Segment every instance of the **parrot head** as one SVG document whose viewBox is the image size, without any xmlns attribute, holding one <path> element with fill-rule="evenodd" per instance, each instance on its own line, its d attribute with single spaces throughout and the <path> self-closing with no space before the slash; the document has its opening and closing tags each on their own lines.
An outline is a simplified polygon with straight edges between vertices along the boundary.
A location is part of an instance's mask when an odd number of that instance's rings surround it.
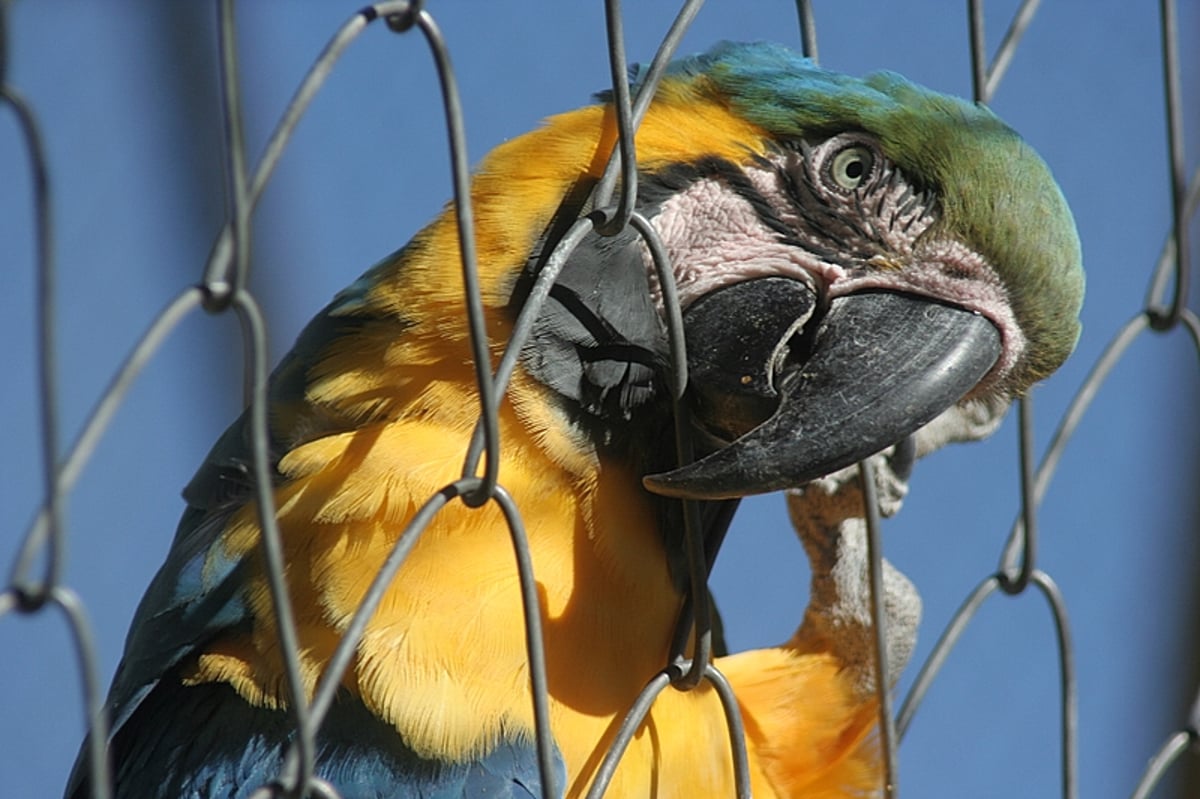
<svg viewBox="0 0 1200 799">
<path fill-rule="evenodd" d="M 645 478 L 645 487 L 661 495 L 719 500 L 783 489 L 822 476 L 900 442 L 947 410 L 972 403 L 1000 408 L 1061 365 L 1077 341 L 1083 288 L 1080 247 L 1071 213 L 1047 166 L 1023 140 L 985 107 L 920 87 L 891 72 L 855 78 L 822 69 L 779 45 L 729 43 L 673 65 L 660 85 L 638 139 L 639 207 L 655 226 L 671 259 L 686 335 L 690 403 L 701 459 Z M 647 249 L 630 233 L 584 245 L 568 264 L 539 338 L 544 347 L 528 360 L 534 373 L 602 417 L 609 397 L 626 416 L 655 357 L 663 358 L 662 297 Z M 650 354 L 640 360 L 613 354 L 631 342 Z M 648 315 L 635 295 L 646 285 L 658 313 Z M 577 362 L 568 375 L 556 364 L 558 356 Z"/>
</svg>

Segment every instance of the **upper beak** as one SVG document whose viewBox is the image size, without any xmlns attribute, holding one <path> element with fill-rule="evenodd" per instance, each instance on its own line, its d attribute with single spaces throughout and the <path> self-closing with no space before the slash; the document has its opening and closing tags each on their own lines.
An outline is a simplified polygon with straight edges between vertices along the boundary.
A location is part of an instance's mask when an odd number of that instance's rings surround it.
<svg viewBox="0 0 1200 799">
<path fill-rule="evenodd" d="M 708 436 L 724 446 L 679 469 L 643 477 L 646 488 L 661 495 L 698 499 L 727 499 L 794 487 L 843 468 L 901 441 L 965 396 L 987 374 L 1002 353 L 999 330 L 982 315 L 927 298 L 887 291 L 872 291 L 835 298 L 824 316 L 815 320 L 816 295 L 804 282 L 776 277 L 746 281 L 718 290 L 696 301 L 684 315 L 689 367 L 689 389 L 697 420 Z"/>
</svg>

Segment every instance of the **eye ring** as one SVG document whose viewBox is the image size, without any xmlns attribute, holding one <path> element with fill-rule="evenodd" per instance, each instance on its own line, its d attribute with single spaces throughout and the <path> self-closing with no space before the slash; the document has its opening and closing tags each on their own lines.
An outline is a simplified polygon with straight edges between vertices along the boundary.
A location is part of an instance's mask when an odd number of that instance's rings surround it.
<svg viewBox="0 0 1200 799">
<path fill-rule="evenodd" d="M 854 191 L 866 183 L 874 171 L 876 156 L 870 148 L 861 144 L 852 144 L 843 148 L 832 156 L 827 172 L 829 179 L 839 188 L 846 191 Z"/>
</svg>

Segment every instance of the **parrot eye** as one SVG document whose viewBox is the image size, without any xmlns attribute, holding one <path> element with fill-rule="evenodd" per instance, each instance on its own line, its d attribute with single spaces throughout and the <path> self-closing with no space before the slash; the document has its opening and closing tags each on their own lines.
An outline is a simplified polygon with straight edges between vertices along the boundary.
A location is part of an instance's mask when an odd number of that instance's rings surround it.
<svg viewBox="0 0 1200 799">
<path fill-rule="evenodd" d="M 874 165 L 875 157 L 872 151 L 863 145 L 852 145 L 846 147 L 834 155 L 829 168 L 829 175 L 835 184 L 845 190 L 855 190 L 864 184 L 870 175 Z"/>
</svg>

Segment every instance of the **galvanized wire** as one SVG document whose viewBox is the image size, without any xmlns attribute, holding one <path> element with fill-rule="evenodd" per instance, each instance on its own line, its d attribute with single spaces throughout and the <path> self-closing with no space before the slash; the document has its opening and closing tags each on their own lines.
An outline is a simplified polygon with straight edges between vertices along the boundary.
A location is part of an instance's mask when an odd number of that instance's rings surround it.
<svg viewBox="0 0 1200 799">
<path fill-rule="evenodd" d="M 1191 265 L 1186 234 L 1200 195 L 1200 172 L 1194 177 L 1190 191 L 1185 180 L 1181 94 L 1179 89 L 1178 36 L 1174 1 L 1161 0 L 1160 15 L 1173 217 L 1171 237 L 1152 275 L 1146 308 L 1117 332 L 1100 357 L 1064 415 L 1038 468 L 1034 470 L 1031 399 L 1022 397 L 1020 408 L 1021 513 L 1005 546 L 998 572 L 982 581 L 954 615 L 920 671 L 900 710 L 898 726 L 902 736 L 954 645 L 988 596 L 998 588 L 1015 594 L 1035 584 L 1048 600 L 1055 627 L 1060 670 L 1062 774 L 1062 795 L 1068 799 L 1077 796 L 1078 683 L 1065 601 L 1049 576 L 1035 568 L 1036 512 L 1066 445 L 1106 378 L 1139 333 L 1149 329 L 1165 331 L 1183 324 L 1200 355 L 1200 328 L 1193 313 L 1185 307 Z M 1038 4 L 1027 0 L 1018 10 L 990 68 L 984 55 L 983 0 L 968 0 L 973 83 L 977 102 L 990 101 Z M 1173 735 L 1150 764 L 1134 793 L 1136 799 L 1150 795 L 1178 755 L 1198 737 L 1195 707 L 1185 729 Z M 1165 307 L 1159 299 L 1172 273 L 1174 294 Z"/>
<path fill-rule="evenodd" d="M 38 360 L 41 465 L 44 496 L 39 516 L 45 520 L 43 535 L 26 534 L 6 588 L 0 592 L 0 617 L 11 611 L 32 615 L 57 607 L 66 618 L 79 668 L 87 727 L 94 732 L 87 747 L 89 768 L 98 776 L 99 786 L 93 793 L 96 799 L 106 799 L 111 794 L 106 742 L 108 726 L 98 674 L 93 634 L 82 604 L 75 592 L 62 584 L 64 537 L 63 511 L 64 495 L 59 478 L 55 328 L 53 234 L 51 191 L 44 145 L 34 112 L 8 80 L 8 45 L 7 6 L 0 2 L 0 108 L 10 108 L 21 132 L 33 179 L 34 198 L 37 329 L 35 338 Z M 39 553 L 45 561 L 41 580 L 33 582 L 28 575 Z"/>
<path fill-rule="evenodd" d="M 299 639 L 293 610 L 286 583 L 282 540 L 278 527 L 269 459 L 266 325 L 259 304 L 247 288 L 250 265 L 250 205 L 248 197 L 233 0 L 219 0 L 219 34 L 223 119 L 224 124 L 227 206 L 233 240 L 233 257 L 215 284 L 206 284 L 206 308 L 213 313 L 233 307 L 240 321 L 245 354 L 245 393 L 250 415 L 252 482 L 260 531 L 260 546 L 266 566 L 275 629 L 279 639 L 288 712 L 298 730 L 307 728 L 309 705 L 300 673 Z M 290 784 L 284 784 L 284 795 L 291 799 L 299 799 L 315 768 L 315 739 L 299 735 L 299 770 Z"/>
<path fill-rule="evenodd" d="M 869 458 L 859 464 L 859 477 L 865 513 L 867 532 L 870 615 L 874 633 L 874 684 L 878 703 L 879 739 L 883 754 L 882 787 L 884 798 L 893 799 L 898 795 L 898 757 L 897 750 L 898 734 L 892 712 L 893 704 L 890 687 L 884 605 L 883 566 L 883 548 L 881 540 L 882 523 L 877 488 L 875 467 Z"/>
<path fill-rule="evenodd" d="M 582 217 L 554 242 L 493 373 L 478 279 L 463 120 L 447 44 L 423 3 L 392 0 L 364 8 L 337 31 L 304 78 L 252 175 L 245 164 L 232 0 L 219 0 L 223 103 L 225 113 L 228 219 L 216 240 L 198 286 L 183 290 L 150 325 L 95 406 L 80 435 L 61 459 L 58 454 L 53 247 L 48 171 L 34 114 L 8 81 L 7 4 L 0 1 L 0 107 L 11 108 L 25 137 L 34 186 L 38 326 L 37 337 L 44 499 L 17 553 L 7 589 L 0 593 L 0 617 L 9 612 L 36 613 L 55 607 L 63 613 L 73 637 L 88 719 L 93 797 L 111 795 L 105 746 L 107 730 L 90 627 L 78 596 L 62 582 L 63 502 L 137 375 L 183 318 L 200 306 L 213 313 L 233 310 L 243 326 L 255 493 L 292 718 L 297 731 L 282 774 L 256 796 L 337 796 L 332 786 L 315 776 L 317 734 L 367 623 L 419 537 L 440 510 L 457 500 L 472 508 L 496 502 L 510 530 L 521 591 L 543 797 L 561 796 L 554 767 L 544 649 L 535 579 L 520 510 L 497 479 L 501 456 L 496 409 L 553 283 L 575 247 L 590 233 L 613 234 L 630 227 L 645 241 L 658 273 L 667 315 L 672 368 L 668 380 L 676 408 L 678 459 L 685 464 L 692 456 L 682 397 L 687 381 L 681 319 L 670 264 L 652 225 L 636 211 L 637 170 L 633 136 L 665 67 L 701 3 L 685 3 L 632 97 L 625 62 L 619 2 L 606 2 L 612 86 L 618 133 L 614 151 Z M 252 258 L 249 229 L 253 210 L 297 124 L 336 62 L 362 31 L 381 18 L 395 32 L 419 29 L 429 44 L 441 84 L 450 151 L 462 269 L 464 316 L 468 320 L 480 407 L 477 434 L 465 456 L 463 476 L 426 500 L 402 533 L 364 596 L 309 700 L 300 681 L 298 644 L 283 574 L 282 547 L 273 509 L 266 421 L 266 338 L 261 309 L 246 285 Z M 1160 0 L 1172 216 L 1171 234 L 1151 278 L 1145 308 L 1120 329 L 1086 377 L 1035 469 L 1032 404 L 1023 398 L 1019 412 L 1021 511 L 1004 546 L 997 571 L 981 581 L 950 621 L 892 722 L 884 647 L 880 521 L 869 464 L 861 467 L 871 554 L 872 613 L 877 643 L 875 680 L 881 712 L 882 792 L 892 798 L 899 793 L 897 746 L 957 640 L 988 597 L 995 592 L 1018 593 L 1032 586 L 1045 596 L 1055 626 L 1060 673 L 1063 797 L 1077 795 L 1077 680 L 1066 605 L 1054 581 L 1036 565 L 1037 510 L 1066 446 L 1114 367 L 1141 332 L 1184 329 L 1200 353 L 1200 321 L 1185 305 L 1191 267 L 1187 229 L 1200 198 L 1200 173 L 1186 180 L 1175 2 Z M 701 541 L 694 507 L 686 507 L 690 595 L 670 657 L 629 710 L 589 788 L 589 798 L 603 796 L 623 752 L 660 693 L 670 687 L 684 691 L 708 681 L 722 702 L 730 734 L 737 797 L 749 797 L 748 765 L 740 713 L 732 689 L 713 663 L 706 580 L 715 552 Z M 985 55 L 983 0 L 967 0 L 974 99 L 987 104 L 999 88 L 1026 30 L 1036 22 L 1037 0 L 1023 1 L 990 63 Z M 1199 697 L 1183 728 L 1169 737 L 1135 789 L 1134 797 L 1149 797 L 1172 763 L 1198 739 Z M 816 59 L 817 43 L 812 4 L 797 2 L 804 53 Z M 694 649 L 685 652 L 685 643 L 694 631 Z M 40 558 L 41 578 L 29 576 Z"/>
</svg>

